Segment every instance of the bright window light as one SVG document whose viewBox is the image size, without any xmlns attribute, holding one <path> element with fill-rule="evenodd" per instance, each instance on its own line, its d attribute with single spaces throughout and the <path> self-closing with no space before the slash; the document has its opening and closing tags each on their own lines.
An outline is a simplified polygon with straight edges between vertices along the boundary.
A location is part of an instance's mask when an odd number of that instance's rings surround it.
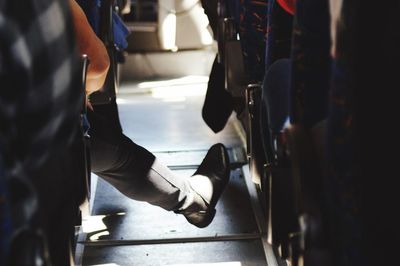
<svg viewBox="0 0 400 266">
<path fill-rule="evenodd" d="M 172 50 L 176 49 L 175 41 L 176 39 L 176 15 L 171 13 L 167 15 L 161 25 L 161 29 L 160 34 L 161 44 L 164 49 L 168 49 Z"/>
</svg>

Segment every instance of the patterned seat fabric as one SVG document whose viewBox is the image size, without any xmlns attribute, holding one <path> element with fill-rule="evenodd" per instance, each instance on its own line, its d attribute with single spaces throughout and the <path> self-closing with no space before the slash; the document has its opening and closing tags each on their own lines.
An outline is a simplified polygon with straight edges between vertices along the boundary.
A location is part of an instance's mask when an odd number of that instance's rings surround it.
<svg viewBox="0 0 400 266">
<path fill-rule="evenodd" d="M 306 127 L 311 127 L 326 118 L 328 109 L 328 96 L 330 77 L 330 68 L 331 64 L 329 50 L 330 52 L 329 17 L 328 4 L 326 0 L 321 1 L 317 0 L 306 0 L 304 1 L 298 1 L 293 31 L 292 63 L 293 61 L 292 72 L 291 109 L 290 117 L 293 124 L 300 124 Z"/>
<path fill-rule="evenodd" d="M 270 0 L 268 8 L 268 19 L 267 34 L 266 57 L 265 62 L 266 68 L 266 72 L 263 83 L 262 99 L 264 103 L 262 107 L 262 126 L 263 135 L 266 139 L 269 135 L 268 128 L 275 134 L 282 130 L 289 113 L 288 106 L 289 99 L 288 94 L 290 83 L 290 67 L 284 66 L 290 64 L 289 60 L 291 51 L 291 45 L 293 21 L 293 16 L 285 11 L 276 0 Z M 274 63 L 278 64 L 271 71 L 271 67 Z M 271 149 L 266 146 L 265 150 Z"/>
<path fill-rule="evenodd" d="M 266 56 L 266 69 L 268 70 L 271 65 L 277 60 L 290 57 L 291 50 L 292 36 L 293 20 L 293 16 L 282 8 L 280 4 L 275 0 L 269 0 L 268 17 L 267 35 Z"/>
<path fill-rule="evenodd" d="M 6 265 L 6 255 L 8 251 L 8 243 L 11 235 L 12 229 L 11 219 L 9 209 L 9 203 L 7 193 L 4 171 L 2 163 L 1 153 L 0 156 L 0 236 L 1 234 L 0 241 L 0 265 Z"/>
<path fill-rule="evenodd" d="M 296 0 L 277 0 L 277 1 L 282 8 L 287 12 L 290 14 L 294 15 L 295 11 Z"/>
<path fill-rule="evenodd" d="M 256 1 L 248 0 L 240 0 L 240 18 L 239 31 L 242 47 L 246 72 L 249 78 L 249 83 L 261 83 L 265 73 L 265 50 L 267 30 L 267 24 L 268 2 L 267 0 Z"/>
<path fill-rule="evenodd" d="M 351 265 L 355 266 L 368 265 L 362 250 L 363 243 L 361 215 L 359 211 L 360 207 L 358 199 L 359 195 L 357 180 L 357 163 L 355 159 L 354 134 L 354 108 L 353 104 L 354 84 L 354 58 L 351 53 L 352 45 L 355 41 L 354 35 L 351 32 L 350 28 L 341 27 L 342 23 L 348 24 L 354 16 L 352 9 L 345 1 L 340 12 L 341 22 L 334 26 L 334 30 L 336 34 L 335 50 L 332 65 L 331 75 L 332 77 L 329 98 L 328 129 L 327 133 L 328 175 L 325 192 L 328 200 L 328 206 L 331 222 L 331 236 L 335 261 L 335 265 Z"/>
</svg>

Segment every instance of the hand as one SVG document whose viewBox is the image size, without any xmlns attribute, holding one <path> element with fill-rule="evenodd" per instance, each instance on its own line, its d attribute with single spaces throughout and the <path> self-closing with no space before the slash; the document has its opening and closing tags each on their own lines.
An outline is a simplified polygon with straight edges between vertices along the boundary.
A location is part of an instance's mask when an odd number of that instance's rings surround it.
<svg viewBox="0 0 400 266">
<path fill-rule="evenodd" d="M 88 67 L 86 81 L 86 94 L 88 95 L 96 91 L 101 89 L 105 81 L 110 64 L 109 57 L 106 49 L 103 43 L 96 35 L 93 31 L 84 13 L 80 7 L 75 0 L 70 0 L 70 4 L 74 23 L 77 40 L 77 44 L 81 54 L 86 54 L 88 57 L 90 62 Z"/>
</svg>

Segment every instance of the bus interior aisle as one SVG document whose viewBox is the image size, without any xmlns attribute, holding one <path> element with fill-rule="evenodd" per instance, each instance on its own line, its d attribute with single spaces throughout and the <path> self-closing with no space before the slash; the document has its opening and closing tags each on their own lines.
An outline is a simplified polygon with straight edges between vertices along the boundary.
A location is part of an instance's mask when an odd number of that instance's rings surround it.
<svg viewBox="0 0 400 266">
<path fill-rule="evenodd" d="M 264 221 L 254 185 L 246 171 L 247 161 L 241 126 L 234 113 L 223 131 L 217 134 L 213 133 L 202 120 L 201 109 L 203 104 L 208 80 L 207 76 L 196 75 L 178 78 L 138 82 L 123 81 L 117 99 L 122 126 L 125 134 L 138 144 L 147 148 L 177 173 L 188 177 L 192 175 L 204 157 L 209 147 L 216 143 L 223 143 L 228 149 L 231 166 L 231 175 L 230 182 L 217 206 L 217 213 L 215 219 L 207 228 L 200 229 L 188 223 L 183 216 L 163 210 L 150 204 L 131 200 L 120 193 L 110 185 L 101 179 L 93 178 L 91 216 L 83 220 L 83 231 L 79 237 L 76 255 L 77 265 L 138 265 L 142 266 L 169 265 L 252 266 L 267 265 L 265 253 L 270 252 L 265 236 Z M 200 56 L 209 56 L 210 52 L 199 51 Z M 187 58 L 191 52 L 186 52 Z"/>
</svg>

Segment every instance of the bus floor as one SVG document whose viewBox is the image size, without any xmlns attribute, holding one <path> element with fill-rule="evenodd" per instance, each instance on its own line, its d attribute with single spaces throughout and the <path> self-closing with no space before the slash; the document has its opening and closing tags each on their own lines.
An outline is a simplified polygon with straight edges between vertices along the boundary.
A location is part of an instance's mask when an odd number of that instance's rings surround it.
<svg viewBox="0 0 400 266">
<path fill-rule="evenodd" d="M 271 250 L 266 239 L 262 212 L 254 185 L 249 178 L 245 149 L 241 127 L 233 114 L 223 131 L 217 134 L 213 133 L 202 120 L 201 113 L 207 82 L 207 77 L 193 77 L 122 85 L 118 95 L 118 102 L 121 121 L 125 134 L 138 144 L 147 148 L 168 165 L 176 173 L 186 176 L 192 175 L 211 145 L 220 142 L 228 146 L 231 163 L 231 177 L 230 182 L 217 206 L 217 213 L 213 223 L 204 229 L 200 229 L 188 223 L 184 217 L 143 202 L 134 201 L 124 196 L 106 182 L 93 175 L 92 182 L 91 215 L 83 219 L 83 224 L 79 233 L 75 259 L 76 265 L 101 265 L 114 266 L 118 265 L 141 266 L 171 265 L 202 266 L 251 266 L 274 265 L 268 257 Z"/>
</svg>

